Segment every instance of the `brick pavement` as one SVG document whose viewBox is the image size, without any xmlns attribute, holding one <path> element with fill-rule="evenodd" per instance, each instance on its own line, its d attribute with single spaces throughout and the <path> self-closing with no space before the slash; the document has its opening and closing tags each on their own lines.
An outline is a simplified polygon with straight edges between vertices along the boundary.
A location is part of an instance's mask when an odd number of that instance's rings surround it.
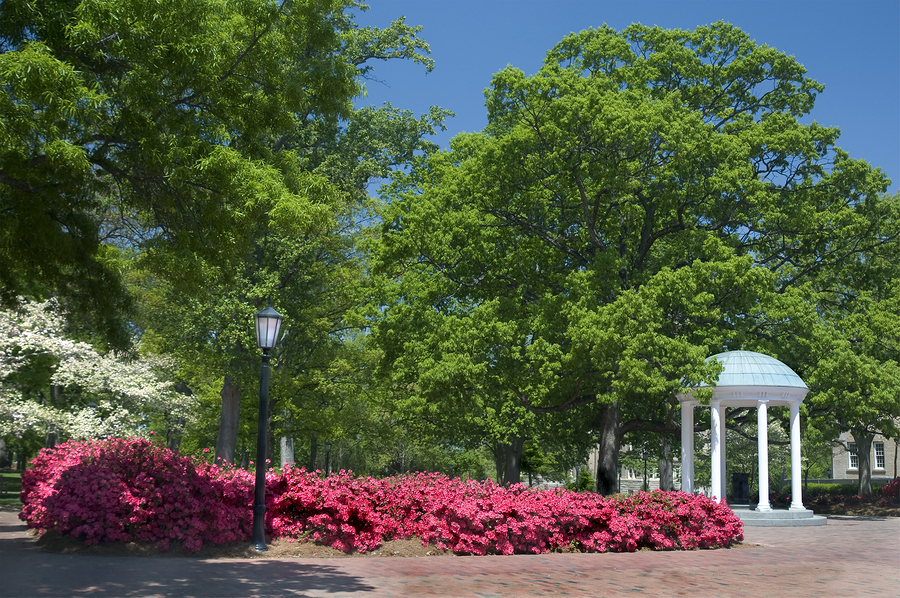
<svg viewBox="0 0 900 598">
<path fill-rule="evenodd" d="M 900 597 L 900 518 L 829 517 L 828 526 L 801 528 L 746 528 L 744 541 L 763 545 L 759 548 L 680 552 L 642 552 L 626 554 L 557 554 L 526 556 L 256 560 L 205 560 L 187 558 L 105 557 L 48 554 L 38 551 L 14 513 L 0 513 L 0 598 L 50 596 L 198 596 L 213 597 L 250 596 L 345 597 L 426 596 L 499 598 L 537 596 L 670 596 L 779 598 L 873 596 L 889 598 Z"/>
</svg>

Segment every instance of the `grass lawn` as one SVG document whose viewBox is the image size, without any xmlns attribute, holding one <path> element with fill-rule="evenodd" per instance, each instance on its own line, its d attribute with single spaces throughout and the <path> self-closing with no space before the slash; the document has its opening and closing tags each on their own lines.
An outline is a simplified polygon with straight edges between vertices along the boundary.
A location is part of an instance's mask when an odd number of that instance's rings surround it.
<svg viewBox="0 0 900 598">
<path fill-rule="evenodd" d="M 21 482 L 21 472 L 7 469 L 0 470 L 0 507 L 4 507 L 10 509 L 20 510 L 22 505 L 20 500 Z"/>
</svg>

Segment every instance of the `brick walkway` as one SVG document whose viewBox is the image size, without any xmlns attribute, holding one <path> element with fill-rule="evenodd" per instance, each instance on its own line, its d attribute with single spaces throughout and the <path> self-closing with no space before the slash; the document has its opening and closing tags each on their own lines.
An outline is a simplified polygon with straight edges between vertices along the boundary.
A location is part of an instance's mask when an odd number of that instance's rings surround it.
<svg viewBox="0 0 900 598">
<path fill-rule="evenodd" d="M 526 556 L 261 560 L 202 560 L 186 558 L 99 557 L 46 554 L 37 550 L 14 513 L 0 513 L 0 597 L 77 596 L 202 596 L 215 597 L 238 596 L 367 597 L 400 596 L 494 597 L 557 596 L 643 596 L 748 597 L 759 598 L 875 596 L 889 598 L 900 597 L 900 519 L 830 517 L 827 526 L 803 528 L 746 528 L 745 542 L 761 544 L 761 548 L 681 552 L 642 552 L 626 554 L 558 554 Z"/>
</svg>

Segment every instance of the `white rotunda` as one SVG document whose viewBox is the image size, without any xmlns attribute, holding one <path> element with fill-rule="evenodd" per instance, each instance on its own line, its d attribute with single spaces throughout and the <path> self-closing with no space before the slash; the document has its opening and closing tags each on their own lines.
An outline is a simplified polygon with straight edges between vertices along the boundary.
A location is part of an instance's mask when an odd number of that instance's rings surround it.
<svg viewBox="0 0 900 598">
<path fill-rule="evenodd" d="M 730 407 L 753 407 L 757 408 L 759 481 L 759 501 L 755 511 L 770 512 L 768 473 L 768 430 L 767 409 L 771 406 L 790 406 L 791 484 L 791 511 L 806 511 L 802 503 L 800 429 L 799 407 L 809 390 L 801 378 L 789 367 L 773 357 L 751 351 L 731 351 L 712 356 L 707 360 L 716 359 L 724 365 L 713 392 L 709 407 L 711 411 L 711 496 L 720 502 L 725 496 L 726 449 L 724 432 L 725 410 Z M 694 492 L 694 408 L 700 405 L 691 392 L 678 395 L 682 410 L 682 491 Z"/>
</svg>

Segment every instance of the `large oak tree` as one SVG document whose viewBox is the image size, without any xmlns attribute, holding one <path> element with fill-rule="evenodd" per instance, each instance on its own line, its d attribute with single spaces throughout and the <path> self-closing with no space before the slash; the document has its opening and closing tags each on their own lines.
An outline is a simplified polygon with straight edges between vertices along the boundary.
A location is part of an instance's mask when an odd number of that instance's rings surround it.
<svg viewBox="0 0 900 598">
<path fill-rule="evenodd" d="M 396 388 L 410 394 L 410 405 L 440 426 L 474 419 L 483 425 L 468 428 L 474 436 L 488 429 L 515 454 L 524 438 L 547 434 L 555 417 L 570 411 L 579 414 L 570 431 L 593 430 L 602 450 L 596 479 L 601 493 L 615 490 L 617 450 L 624 434 L 635 430 L 677 432 L 677 393 L 685 384 L 715 380 L 718 366 L 703 359 L 722 350 L 765 346 L 778 357 L 793 363 L 779 339 L 810 334 L 815 322 L 813 277 L 853 260 L 868 259 L 897 242 L 897 198 L 884 195 L 888 182 L 880 170 L 848 156 L 836 146 L 839 130 L 802 121 L 823 89 L 793 57 L 756 42 L 732 25 L 718 23 L 687 32 L 632 25 L 620 33 L 604 26 L 567 36 L 549 52 L 542 68 L 530 77 L 511 66 L 496 74 L 487 95 L 488 125 L 483 133 L 456 136 L 449 152 L 433 155 L 395 183 L 384 216 L 384 239 L 377 263 L 385 276 L 383 317 L 374 335 L 385 350 L 384 370 Z M 518 481 L 515 466 L 505 481 Z"/>
</svg>

